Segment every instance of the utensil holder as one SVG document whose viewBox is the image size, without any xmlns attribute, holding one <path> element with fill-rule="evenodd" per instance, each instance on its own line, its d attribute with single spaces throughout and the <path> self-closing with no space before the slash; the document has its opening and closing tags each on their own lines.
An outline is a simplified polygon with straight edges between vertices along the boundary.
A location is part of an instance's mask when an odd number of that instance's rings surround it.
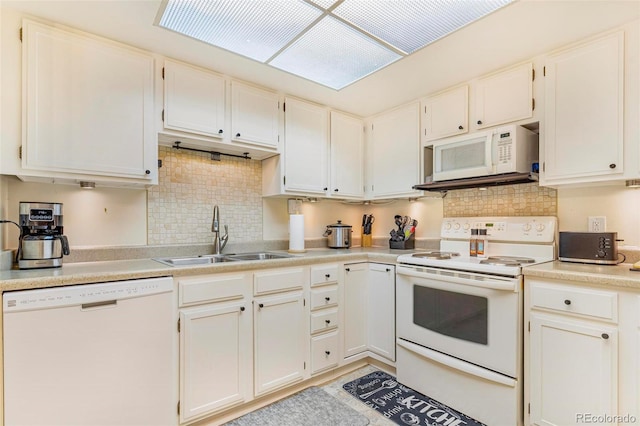
<svg viewBox="0 0 640 426">
<path fill-rule="evenodd" d="M 401 241 L 397 241 L 389 240 L 389 245 L 390 249 L 414 249 L 415 247 L 415 239 L 414 234 L 411 234 L 408 239 Z"/>
</svg>

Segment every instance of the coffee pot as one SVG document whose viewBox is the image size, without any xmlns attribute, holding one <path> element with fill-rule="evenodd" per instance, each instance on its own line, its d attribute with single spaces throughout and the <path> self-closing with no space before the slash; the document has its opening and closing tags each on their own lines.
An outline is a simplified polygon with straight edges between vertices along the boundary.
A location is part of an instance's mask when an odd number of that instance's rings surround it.
<svg viewBox="0 0 640 426">
<path fill-rule="evenodd" d="M 70 254 L 69 246 L 67 238 L 63 233 L 62 203 L 19 202 L 19 225 L 21 229 L 17 256 L 19 269 L 28 269 L 58 267 L 62 266 L 62 256 Z"/>
</svg>

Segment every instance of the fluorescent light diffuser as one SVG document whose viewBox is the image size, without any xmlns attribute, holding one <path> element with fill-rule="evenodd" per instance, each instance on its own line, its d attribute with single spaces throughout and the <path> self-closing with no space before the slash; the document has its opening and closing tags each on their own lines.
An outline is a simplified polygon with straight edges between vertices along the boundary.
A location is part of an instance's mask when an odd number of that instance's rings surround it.
<svg viewBox="0 0 640 426">
<path fill-rule="evenodd" d="M 338 90 L 394 62 L 508 4 L 514 0 L 165 0 L 163 12 L 158 25 L 280 69 Z"/>
</svg>

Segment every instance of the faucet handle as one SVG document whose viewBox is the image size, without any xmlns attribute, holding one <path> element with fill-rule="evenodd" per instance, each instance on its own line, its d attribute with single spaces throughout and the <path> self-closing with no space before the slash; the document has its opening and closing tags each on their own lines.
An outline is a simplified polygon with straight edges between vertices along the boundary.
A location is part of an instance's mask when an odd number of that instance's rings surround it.
<svg viewBox="0 0 640 426">
<path fill-rule="evenodd" d="M 228 225 L 224 225 L 225 233 L 220 239 L 221 243 L 220 252 L 224 249 L 228 240 L 229 235 L 228 234 Z"/>
</svg>

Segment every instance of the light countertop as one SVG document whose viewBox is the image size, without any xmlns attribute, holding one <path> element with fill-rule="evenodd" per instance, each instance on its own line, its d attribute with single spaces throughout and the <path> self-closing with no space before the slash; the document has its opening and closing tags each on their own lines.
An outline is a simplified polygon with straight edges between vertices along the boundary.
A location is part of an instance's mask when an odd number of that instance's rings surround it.
<svg viewBox="0 0 640 426">
<path fill-rule="evenodd" d="M 628 263 L 623 263 L 616 265 L 602 265 L 575 263 L 556 261 L 531 266 L 524 268 L 525 283 L 527 278 L 533 278 L 533 277 L 559 280 L 596 285 L 640 289 L 640 271 L 630 271 L 632 264 Z"/>
<path fill-rule="evenodd" d="M 308 249 L 305 253 L 295 254 L 290 258 L 250 261 L 223 262 L 215 264 L 171 267 L 150 259 L 120 260 L 66 263 L 60 268 L 0 271 L 0 292 L 9 291 L 122 280 L 166 276 L 181 276 L 207 274 L 295 266 L 337 262 L 350 262 L 365 261 L 385 263 L 395 263 L 398 256 L 416 250 L 393 250 L 383 247 L 353 247 L 349 249 Z"/>
</svg>

